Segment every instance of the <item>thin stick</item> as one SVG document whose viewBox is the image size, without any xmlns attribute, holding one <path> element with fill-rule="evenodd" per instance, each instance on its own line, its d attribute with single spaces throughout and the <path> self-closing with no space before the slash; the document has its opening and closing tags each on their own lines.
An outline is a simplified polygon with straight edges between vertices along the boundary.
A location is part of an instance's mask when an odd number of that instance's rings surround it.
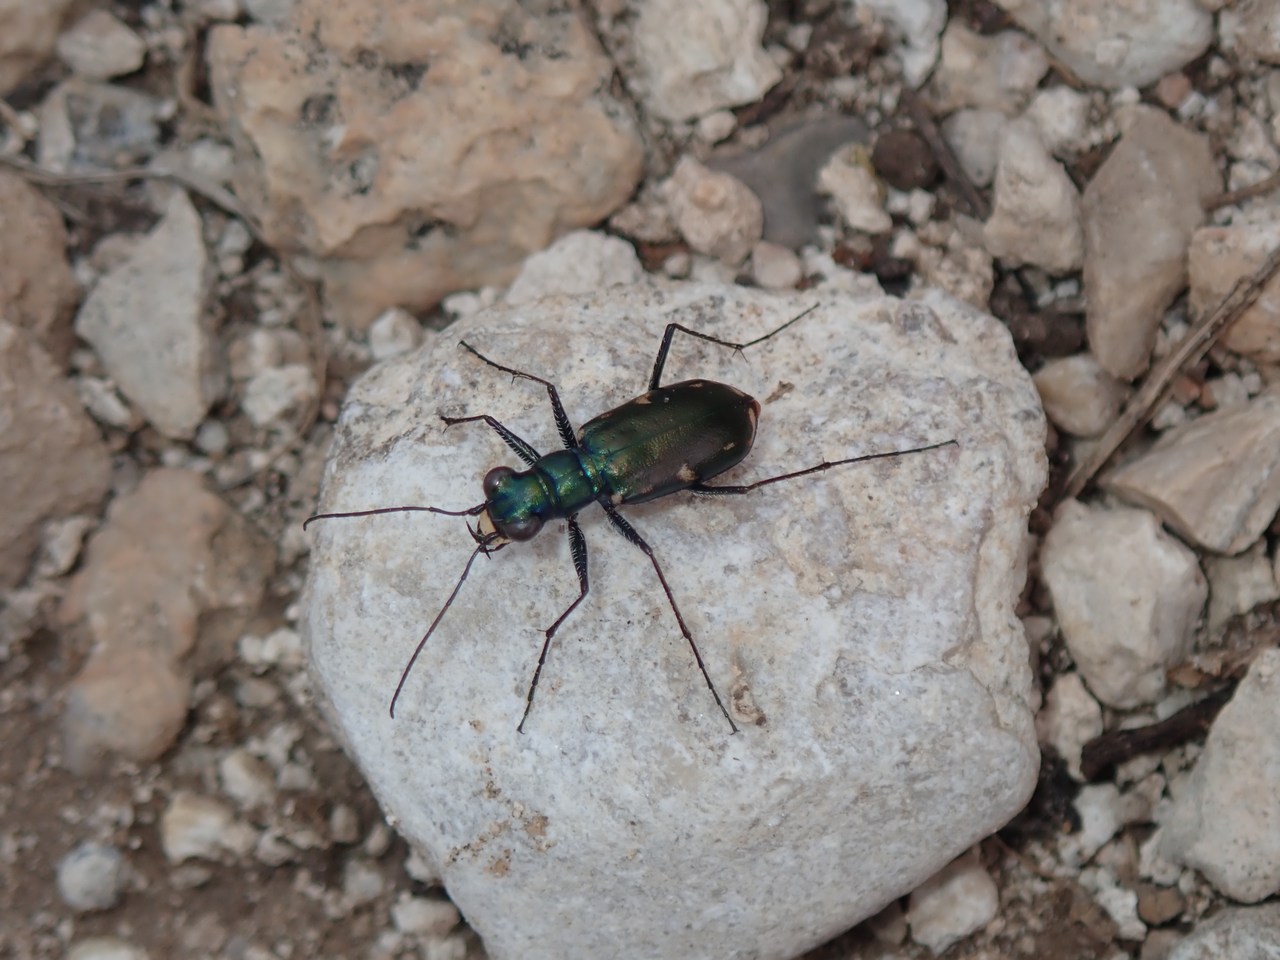
<svg viewBox="0 0 1280 960">
<path fill-rule="evenodd" d="M 1176 348 L 1154 367 L 1141 387 L 1087 457 L 1076 466 L 1066 481 L 1062 499 L 1077 497 L 1126 439 L 1152 417 L 1159 402 L 1181 370 L 1199 361 L 1211 347 L 1258 298 L 1267 284 L 1280 270 L 1280 248 L 1276 248 L 1255 273 L 1238 281 L 1226 298 L 1212 311 L 1196 322 Z"/>
</svg>

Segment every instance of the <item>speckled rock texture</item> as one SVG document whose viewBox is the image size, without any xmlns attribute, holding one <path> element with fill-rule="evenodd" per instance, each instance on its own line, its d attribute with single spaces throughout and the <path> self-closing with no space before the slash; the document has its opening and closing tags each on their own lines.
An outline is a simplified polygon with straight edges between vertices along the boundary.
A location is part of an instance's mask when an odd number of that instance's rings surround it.
<svg viewBox="0 0 1280 960">
<path fill-rule="evenodd" d="M 315 676 L 335 726 L 399 830 L 427 855 L 492 958 L 789 958 L 901 897 L 1023 807 L 1038 768 L 1026 638 L 1013 610 L 1025 578 L 1025 520 L 1045 480 L 1043 412 L 1002 325 L 973 308 L 937 294 L 915 303 L 814 291 L 782 298 L 728 287 L 637 288 L 480 311 L 409 354 L 373 369 L 352 389 L 336 435 L 319 508 L 330 512 L 415 503 L 461 510 L 482 500 L 479 480 L 490 466 L 518 461 L 482 422 L 442 429 L 438 416 L 493 415 L 544 453 L 559 447 L 543 387 L 491 369 L 457 346 L 462 338 L 495 359 L 554 380 L 575 426 L 643 392 L 668 322 L 744 342 L 817 304 L 797 325 L 742 355 L 677 334 L 666 369 L 666 383 L 700 377 L 731 383 L 761 400 L 760 429 L 750 456 L 719 482 L 744 483 L 826 460 L 955 439 L 959 446 L 840 468 L 732 498 L 697 498 L 687 493 L 622 510 L 658 556 L 713 679 L 742 732 L 733 735 L 709 694 L 646 557 L 614 532 L 594 505 L 579 516 L 588 542 L 592 590 L 554 640 L 524 734 L 516 730 L 545 630 L 578 593 L 563 522 L 476 565 L 409 677 L 392 721 L 387 704 L 412 648 L 448 596 L 474 547 L 459 518 L 411 513 L 318 522 L 303 619 Z"/>
</svg>

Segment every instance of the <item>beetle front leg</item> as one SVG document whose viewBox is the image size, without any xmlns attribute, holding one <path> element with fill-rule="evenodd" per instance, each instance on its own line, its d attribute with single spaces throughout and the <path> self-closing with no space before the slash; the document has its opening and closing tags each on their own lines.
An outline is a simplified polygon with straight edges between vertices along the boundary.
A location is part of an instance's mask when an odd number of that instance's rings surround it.
<svg viewBox="0 0 1280 960">
<path fill-rule="evenodd" d="M 440 415 L 440 419 L 445 423 L 447 427 L 462 423 L 483 421 L 489 425 L 504 441 L 527 465 L 532 466 L 541 456 L 535 448 L 512 431 L 499 421 L 489 415 L 479 415 L 464 417 L 451 417 Z"/>
<path fill-rule="evenodd" d="M 568 418 L 558 394 L 557 388 L 548 380 L 498 363 L 488 358 L 464 341 L 460 341 L 461 346 L 486 364 L 512 376 L 541 384 L 546 388 L 553 411 L 553 418 L 565 449 L 577 449 L 578 443 L 572 425 Z"/>
<path fill-rule="evenodd" d="M 523 733 L 523 727 L 531 709 L 533 699 L 546 659 L 552 638 L 562 624 L 587 595 L 589 589 L 587 548 L 584 536 L 575 516 L 566 517 L 570 541 L 571 554 L 579 582 L 580 594 L 545 632 L 545 637 L 536 668 L 527 693 L 526 706 L 517 728 L 518 733 Z"/>
<path fill-rule="evenodd" d="M 611 504 L 601 500 L 601 505 L 613 526 L 625 538 L 644 552 L 649 558 L 655 570 L 684 637 L 688 641 L 696 662 L 716 702 L 729 724 L 733 733 L 738 733 L 738 728 L 725 707 L 717 690 L 706 668 L 695 641 L 680 612 L 662 569 L 651 548 Z"/>
</svg>

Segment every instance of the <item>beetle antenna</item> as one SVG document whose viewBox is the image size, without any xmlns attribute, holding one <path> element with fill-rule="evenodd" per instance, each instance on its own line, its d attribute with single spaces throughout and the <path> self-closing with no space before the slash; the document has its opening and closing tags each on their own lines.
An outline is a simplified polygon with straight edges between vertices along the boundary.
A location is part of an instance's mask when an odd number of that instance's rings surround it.
<svg viewBox="0 0 1280 960">
<path fill-rule="evenodd" d="M 400 512 L 430 512 L 450 516 L 475 516 L 484 511 L 487 503 L 482 503 L 476 506 L 457 511 L 427 506 L 404 506 L 388 507 L 359 511 L 327 513 L 312 515 L 305 520 L 302 525 L 304 532 L 313 521 L 325 519 L 361 517 Z"/>
<path fill-rule="evenodd" d="M 404 669 L 390 702 L 389 713 L 394 720 L 394 712 L 397 700 L 417 659 L 440 622 L 454 601 L 467 577 L 476 558 L 482 553 L 489 553 L 489 544 L 487 540 L 478 543 L 467 562 L 462 573 L 448 598 L 415 648 Z"/>
</svg>

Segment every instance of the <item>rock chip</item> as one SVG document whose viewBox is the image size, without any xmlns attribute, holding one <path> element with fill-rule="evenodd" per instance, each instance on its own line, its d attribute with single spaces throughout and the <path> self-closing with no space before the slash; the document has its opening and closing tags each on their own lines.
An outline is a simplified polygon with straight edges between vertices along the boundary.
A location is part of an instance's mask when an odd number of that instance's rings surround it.
<svg viewBox="0 0 1280 960">
<path fill-rule="evenodd" d="M 1280 510 L 1280 387 L 1272 387 L 1247 403 L 1211 412 L 1165 434 L 1151 450 L 1104 476 L 1102 486 L 1116 495 L 1154 511 L 1162 521 L 1194 545 L 1233 556 L 1257 542 Z"/>
<path fill-rule="evenodd" d="M 80 296 L 80 288 L 66 259 L 67 236 L 61 215 L 56 206 L 16 174 L 0 170 L 0 222 L 5 226 L 0 232 L 0 317 L 29 331 L 40 345 L 60 367 L 64 367 L 75 341 L 70 321 Z"/>
<path fill-rule="evenodd" d="M 183 190 L 172 191 L 164 216 L 124 262 L 104 275 L 92 290 L 76 317 L 75 330 L 91 344 L 122 393 L 160 433 L 175 439 L 190 439 L 224 386 L 220 358 L 205 301 L 208 291 L 208 262 L 199 215 Z"/>
<path fill-rule="evenodd" d="M 1082 353 L 1048 361 L 1033 377 L 1048 416 L 1055 426 L 1069 434 L 1080 437 L 1097 437 L 1116 420 L 1127 393 L 1126 387 L 1106 372 L 1090 353 Z"/>
<path fill-rule="evenodd" d="M 999 110 L 974 108 L 957 110 L 945 119 L 942 124 L 943 133 L 965 172 L 977 187 L 987 186 L 993 180 L 999 156 L 1002 130 L 1010 120 Z"/>
<path fill-rule="evenodd" d="M 858 8 L 870 9 L 893 25 L 895 34 L 901 39 L 896 53 L 902 65 L 903 78 L 908 86 L 916 88 L 928 77 L 938 59 L 940 42 L 939 37 L 947 23 L 947 3 L 943 0 L 857 0 Z"/>
<path fill-rule="evenodd" d="M 25 576 L 40 544 L 42 526 L 47 520 L 87 513 L 95 515 L 111 481 L 110 456 L 92 420 L 86 415 L 73 390 L 29 332 L 0 319 L 0 487 L 4 492 L 4 509 L 0 511 L 0 589 L 16 586 Z"/>
<path fill-rule="evenodd" d="M 1182 128 L 1157 109 L 1135 108 L 1128 130 L 1083 192 L 1085 240 L 1084 283 L 1088 304 L 1086 324 L 1090 348 L 1104 369 L 1121 380 L 1130 380 L 1146 369 L 1163 312 L 1187 283 L 1187 249 L 1194 231 L 1204 220 L 1202 200 L 1222 187 L 1208 142 L 1203 136 Z"/>
<path fill-rule="evenodd" d="M 676 225 L 691 248 L 734 267 L 745 260 L 763 234 L 763 211 L 760 201 L 748 187 L 730 174 L 714 171 L 687 155 L 681 157 L 664 189 Z"/>
<path fill-rule="evenodd" d="M 145 949 L 115 937 L 90 937 L 73 944 L 66 953 L 66 960 L 149 960 L 149 955 Z"/>
<path fill-rule="evenodd" d="M 737 358 L 732 350 L 678 336 L 667 361 L 667 383 L 698 375 L 737 385 L 763 402 L 760 431 L 748 461 L 720 482 L 747 482 L 816 461 L 955 438 L 960 445 L 771 486 L 767 495 L 699 500 L 685 495 L 622 511 L 654 549 L 710 673 L 742 729 L 733 736 L 709 693 L 646 557 L 610 529 L 600 510 L 583 511 L 593 590 L 555 636 L 523 735 L 516 731 L 545 629 L 578 593 L 561 524 L 475 567 L 408 679 L 392 721 L 386 706 L 415 641 L 439 610 L 475 548 L 459 519 L 434 516 L 337 519 L 317 524 L 303 624 L 315 675 L 337 730 L 403 833 L 423 851 L 493 958 L 600 958 L 624 942 L 640 956 L 795 956 L 913 889 L 1023 806 L 1037 775 L 1026 639 L 1012 609 L 1022 588 L 1026 517 L 1045 479 L 1043 414 L 1004 328 L 985 314 L 935 293 L 916 303 L 814 291 L 782 298 L 729 286 L 629 287 L 475 313 L 418 352 L 372 369 L 348 395 L 318 509 L 330 511 L 413 503 L 463 510 L 482 496 L 466 479 L 515 458 L 482 423 L 442 430 L 434 415 L 491 415 L 546 452 L 558 447 L 543 390 L 491 369 L 455 345 L 458 336 L 493 358 L 555 381 L 574 425 L 643 391 L 664 325 L 672 320 L 720 337 L 746 341 L 817 305 L 799 324 Z M 654 887 L 701 890 L 698 898 L 653 898 Z"/>
<path fill-rule="evenodd" d="M 1161 529 L 1156 517 L 1146 511 L 1130 508 L 1111 509 L 1067 501 L 1057 516 L 1041 550 L 1042 577 L 1049 589 L 1068 650 L 1093 694 L 1106 705 L 1124 708 L 1155 702 L 1166 689 L 1165 671 L 1189 654 L 1195 627 L 1207 597 L 1207 586 L 1193 553 Z"/>
<path fill-rule="evenodd" d="M 37 138 L 37 159 L 41 166 L 58 171 L 109 169 L 144 163 L 160 149 L 161 122 L 168 118 L 170 107 L 164 100 L 130 87 L 90 81 L 73 76 L 56 87 L 40 104 L 40 126 Z"/>
<path fill-rule="evenodd" d="M 620 67 L 650 114 L 667 121 L 691 120 L 721 109 L 757 101 L 782 78 L 780 69 L 761 46 L 768 13 L 764 0 L 705 0 L 696 4 L 678 0 L 640 0 L 633 11 L 634 21 L 623 35 Z"/>
<path fill-rule="evenodd" d="M 999 907 L 999 891 L 993 879 L 981 863 L 976 847 L 954 861 L 911 894 L 906 914 L 912 939 L 937 954 L 967 936 L 983 928 L 995 917 Z"/>
<path fill-rule="evenodd" d="M 91 80 L 106 80 L 132 72 L 141 67 L 146 55 L 146 43 L 141 37 L 107 10 L 93 10 L 58 37 L 56 47 L 58 56 L 74 73 Z"/>
<path fill-rule="evenodd" d="M 1209 584 L 1210 596 L 1206 627 L 1212 632 L 1225 625 L 1230 618 L 1247 612 L 1259 605 L 1280 599 L 1280 586 L 1275 577 L 1265 539 L 1259 541 L 1254 547 L 1235 557 L 1209 556 L 1205 557 L 1205 571 Z"/>
<path fill-rule="evenodd" d="M 450 291 L 509 283 L 527 254 L 541 249 L 562 233 L 598 222 L 627 200 L 644 169 L 641 143 L 626 110 L 607 92 L 612 68 L 576 9 L 535 10 L 513 0 L 416 0 L 374 8 L 316 0 L 300 0 L 286 23 L 216 27 L 209 35 L 209 63 L 216 104 L 227 118 L 240 161 L 235 190 L 256 213 L 270 243 L 318 259 L 329 302 L 344 322 L 362 329 L 389 306 L 428 310 Z"/>
<path fill-rule="evenodd" d="M 111 751 L 144 763 L 156 758 L 172 743 L 186 719 L 192 677 L 227 662 L 248 620 L 256 613 L 275 561 L 274 548 L 239 514 L 205 488 L 199 473 L 161 469 L 147 473 L 135 491 L 114 501 L 105 524 L 90 542 L 84 569 L 75 577 L 61 613 L 65 622 L 85 621 L 96 646 L 87 664 L 69 687 L 63 725 L 66 760 L 74 770 L 89 769 Z"/>
<path fill-rule="evenodd" d="M 88 841 L 78 845 L 58 862 L 56 880 L 59 894 L 65 903 L 78 913 L 84 913 L 111 909 L 119 900 L 128 878 L 127 864 L 120 850 L 113 846 Z"/>
<path fill-rule="evenodd" d="M 1226 909 L 1198 923 L 1190 934 L 1172 949 L 1165 960 L 1270 960 L 1275 956 L 1280 939 L 1280 902 L 1257 907 Z"/>
<path fill-rule="evenodd" d="M 1043 43 L 1051 55 L 1066 65 L 1080 80 L 1107 88 L 1144 87 L 1192 62 L 1207 49 L 1213 38 L 1213 15 L 1195 0 L 1130 0 L 1121 4 L 1106 0 L 996 0 L 1017 22 Z"/>
<path fill-rule="evenodd" d="M 1056 275 L 1079 269 L 1083 259 L 1084 245 L 1080 196 L 1063 166 L 1052 158 L 1042 141 L 1037 126 L 1031 120 L 1016 120 L 1002 129 L 994 186 L 993 214 L 983 228 L 983 237 L 990 254 L 1011 266 L 1032 264 Z"/>
<path fill-rule="evenodd" d="M 1161 827 L 1160 853 L 1166 858 L 1201 871 L 1218 890 L 1234 900 L 1252 904 L 1273 895 L 1280 886 L 1280 737 L 1280 650 L 1272 648 L 1261 651 L 1229 702 L 1215 720 L 1196 765 L 1182 789 L 1176 793 L 1171 811 Z"/>
<path fill-rule="evenodd" d="M 537 299 L 548 294 L 585 294 L 617 285 L 630 285 L 640 281 L 645 274 L 634 247 L 625 240 L 596 231 L 580 230 L 566 234 L 544 250 L 533 254 L 527 259 L 505 295 L 506 302 L 514 304 Z"/>
<path fill-rule="evenodd" d="M 237 821 L 229 807 L 215 799 L 183 791 L 175 794 L 160 819 L 160 839 L 166 858 L 175 865 L 190 859 L 221 860 L 229 857 L 243 857 L 251 850 L 256 839 L 255 831 L 247 824 Z"/>
<path fill-rule="evenodd" d="M 409 352 L 421 344 L 423 337 L 423 328 L 417 319 L 410 313 L 400 308 L 392 308 L 385 311 L 369 326 L 369 341 L 370 351 L 375 361 L 380 361 Z"/>
<path fill-rule="evenodd" d="M 38 3 L 30 3 L 25 0 L 11 0 L 0 4 L 0 96 L 7 94 L 16 86 L 29 79 L 29 73 L 43 63 L 53 51 L 58 34 L 69 11 L 76 7 L 74 0 L 48 0 Z"/>
<path fill-rule="evenodd" d="M 1083 780 L 1080 768 L 1082 749 L 1084 745 L 1102 733 L 1104 729 L 1101 706 L 1086 688 L 1079 674 L 1075 672 L 1060 674 L 1046 695 L 1043 709 L 1037 713 L 1036 722 L 1038 735 L 1042 743 L 1050 745 L 1065 762 L 1073 777 Z"/>
<path fill-rule="evenodd" d="M 886 234 L 892 227 L 892 219 L 884 209 L 885 189 L 876 176 L 865 148 L 856 146 L 840 150 L 831 157 L 819 174 L 819 191 L 831 196 L 833 204 L 841 219 L 851 229 L 871 234 Z"/>
<path fill-rule="evenodd" d="M 929 88 L 930 97 L 941 115 L 963 108 L 991 109 L 1008 116 L 1014 116 L 1026 105 L 1049 68 L 1049 61 L 1041 47 L 1021 32 L 1011 30 L 988 36 L 974 32 L 957 19 L 953 19 L 942 36 L 940 61 Z"/>
<path fill-rule="evenodd" d="M 1226 5 L 1219 15 L 1219 32 L 1223 49 L 1230 52 L 1233 59 L 1247 63 L 1261 62 L 1273 65 L 1280 64 L 1280 6 L 1267 2 L 1249 2 Z"/>
<path fill-rule="evenodd" d="M 1238 281 L 1254 273 L 1280 243 L 1280 225 L 1268 222 L 1255 224 L 1235 224 L 1224 227 L 1204 227 L 1193 233 L 1189 254 L 1190 307 L 1194 315 L 1203 316 L 1216 307 L 1227 296 Z M 1280 277 L 1274 277 L 1262 290 L 1258 298 L 1223 335 L 1222 343 L 1230 349 L 1265 363 L 1280 363 Z"/>
</svg>

